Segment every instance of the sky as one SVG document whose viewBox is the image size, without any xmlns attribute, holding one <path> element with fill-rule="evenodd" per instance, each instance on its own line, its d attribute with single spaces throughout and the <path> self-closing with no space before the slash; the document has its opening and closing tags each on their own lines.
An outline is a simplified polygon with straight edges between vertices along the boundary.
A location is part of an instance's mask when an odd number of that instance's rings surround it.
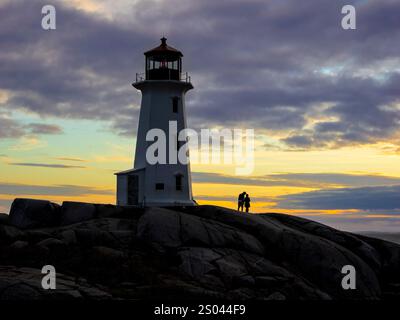
<svg viewBox="0 0 400 320">
<path fill-rule="evenodd" d="M 141 95 L 131 86 L 136 73 L 144 70 L 143 52 L 158 45 L 161 36 L 166 35 L 169 44 L 184 52 L 183 68 L 190 73 L 194 89 L 185 96 L 189 128 L 250 128 L 255 130 L 255 168 L 251 175 L 237 176 L 233 167 L 222 164 L 192 164 L 194 198 L 201 204 L 212 204 L 235 208 L 238 192 L 247 191 L 252 199 L 252 213 L 279 212 L 303 216 L 343 230 L 356 231 L 400 231 L 400 225 L 400 18 L 400 0 L 333 1 L 329 0 L 220 0 L 117 0 L 51 0 L 57 11 L 57 30 L 46 31 L 41 28 L 41 8 L 50 1 L 24 0 L 0 0 L 0 212 L 8 212 L 14 197 L 46 199 L 60 203 L 67 200 L 115 204 L 115 172 L 132 168 Z M 357 13 L 357 30 L 343 30 L 341 8 L 348 3 L 354 5 Z"/>
</svg>

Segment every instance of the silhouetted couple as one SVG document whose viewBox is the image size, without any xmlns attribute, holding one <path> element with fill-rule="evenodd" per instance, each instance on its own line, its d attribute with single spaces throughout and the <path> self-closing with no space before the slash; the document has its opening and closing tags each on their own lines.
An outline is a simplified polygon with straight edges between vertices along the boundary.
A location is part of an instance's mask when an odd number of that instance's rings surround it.
<svg viewBox="0 0 400 320">
<path fill-rule="evenodd" d="M 249 211 L 250 205 L 250 201 L 251 201 L 249 196 L 246 192 L 242 192 L 238 197 L 238 210 L 244 211 L 243 210 L 243 209 L 245 206 L 247 214 Z"/>
</svg>

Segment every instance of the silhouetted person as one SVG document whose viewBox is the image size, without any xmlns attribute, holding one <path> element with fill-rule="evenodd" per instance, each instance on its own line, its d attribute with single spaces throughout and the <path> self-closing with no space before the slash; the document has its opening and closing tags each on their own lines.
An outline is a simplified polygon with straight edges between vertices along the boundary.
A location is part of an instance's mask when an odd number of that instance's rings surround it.
<svg viewBox="0 0 400 320">
<path fill-rule="evenodd" d="M 251 201 L 249 196 L 247 193 L 244 199 L 244 205 L 246 209 L 246 213 L 250 212 L 249 211 L 250 205 L 250 201 Z"/>
<path fill-rule="evenodd" d="M 246 193 L 247 192 L 242 192 L 244 193 L 239 194 L 238 199 L 238 212 L 239 210 L 243 211 L 244 201 Z"/>
</svg>

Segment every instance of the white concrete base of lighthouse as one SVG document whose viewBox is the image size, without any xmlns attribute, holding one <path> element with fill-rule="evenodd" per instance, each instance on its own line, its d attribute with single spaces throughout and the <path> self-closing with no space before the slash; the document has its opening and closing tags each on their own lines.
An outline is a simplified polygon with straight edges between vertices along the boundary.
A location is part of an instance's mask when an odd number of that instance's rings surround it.
<svg viewBox="0 0 400 320">
<path fill-rule="evenodd" d="M 116 173 L 117 179 L 117 205 L 127 206 L 131 205 L 146 206 L 156 206 L 160 207 L 169 206 L 193 206 L 198 204 L 192 199 L 188 199 L 187 194 L 183 191 L 187 189 L 182 186 L 181 190 L 176 190 L 176 182 L 174 179 L 164 180 L 163 187 L 162 190 L 160 185 L 158 191 L 156 186 L 151 179 L 151 183 L 146 182 L 146 168 L 140 169 L 132 169 Z M 182 182 L 186 181 L 182 178 Z M 149 188 L 148 192 L 145 191 Z"/>
</svg>

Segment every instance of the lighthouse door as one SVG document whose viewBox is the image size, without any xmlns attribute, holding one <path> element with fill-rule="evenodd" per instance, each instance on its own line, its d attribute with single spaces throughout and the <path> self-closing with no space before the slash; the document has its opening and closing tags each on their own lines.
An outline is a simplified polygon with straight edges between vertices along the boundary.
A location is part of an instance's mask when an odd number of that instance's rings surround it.
<svg viewBox="0 0 400 320">
<path fill-rule="evenodd" d="M 128 175 L 128 205 L 136 205 L 138 204 L 138 200 L 139 182 L 139 177 L 136 175 Z"/>
</svg>

